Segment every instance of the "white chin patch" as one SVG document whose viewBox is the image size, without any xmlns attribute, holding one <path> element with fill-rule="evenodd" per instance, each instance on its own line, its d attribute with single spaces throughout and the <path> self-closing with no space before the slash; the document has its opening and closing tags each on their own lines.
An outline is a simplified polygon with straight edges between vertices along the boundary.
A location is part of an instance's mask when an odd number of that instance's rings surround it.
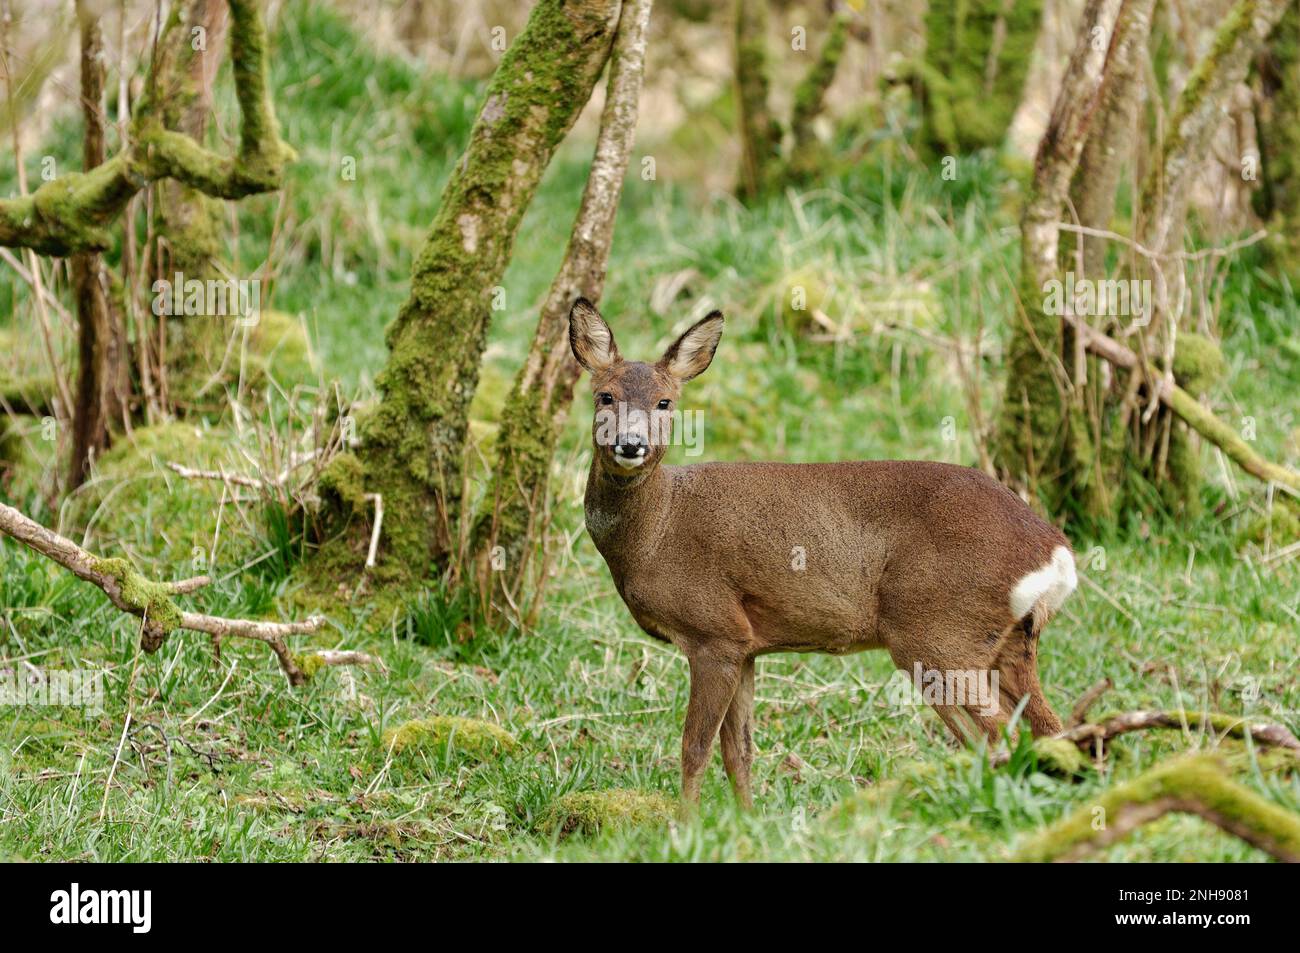
<svg viewBox="0 0 1300 953">
<path fill-rule="evenodd" d="M 624 468 L 631 469 L 639 466 L 644 463 L 646 458 L 642 456 L 629 458 L 618 455 L 614 455 L 614 459 L 618 465 Z"/>
<path fill-rule="evenodd" d="M 1016 584 L 1010 595 L 1010 608 L 1014 618 L 1021 619 L 1037 607 L 1051 614 L 1058 610 L 1066 598 L 1077 587 L 1077 577 L 1075 563 L 1070 551 L 1064 546 L 1058 546 L 1053 551 L 1047 565 L 1026 575 Z"/>
</svg>

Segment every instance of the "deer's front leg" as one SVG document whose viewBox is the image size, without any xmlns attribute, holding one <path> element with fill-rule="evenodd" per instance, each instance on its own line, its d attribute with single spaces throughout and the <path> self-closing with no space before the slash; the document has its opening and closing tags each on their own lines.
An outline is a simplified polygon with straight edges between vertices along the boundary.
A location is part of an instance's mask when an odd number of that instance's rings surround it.
<svg viewBox="0 0 1300 953">
<path fill-rule="evenodd" d="M 753 717 L 755 666 L 754 659 L 750 658 L 743 663 L 739 683 L 721 724 L 720 739 L 724 764 L 735 795 L 741 806 L 747 809 L 752 808 L 751 771 L 753 756 Z"/>
<path fill-rule="evenodd" d="M 715 738 L 741 681 L 743 661 L 718 656 L 703 651 L 692 654 L 689 659 L 691 680 L 688 706 L 682 744 L 682 800 L 688 808 L 698 804 L 703 771 L 707 765 Z"/>
</svg>

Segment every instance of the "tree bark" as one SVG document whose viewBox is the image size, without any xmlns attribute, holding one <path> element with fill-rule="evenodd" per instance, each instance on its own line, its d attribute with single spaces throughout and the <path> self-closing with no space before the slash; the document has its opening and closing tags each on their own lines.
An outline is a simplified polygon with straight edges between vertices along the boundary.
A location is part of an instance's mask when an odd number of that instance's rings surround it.
<svg viewBox="0 0 1300 953">
<path fill-rule="evenodd" d="M 375 579 L 383 585 L 404 586 L 442 568 L 460 541 L 460 501 L 468 409 L 475 390 L 492 307 L 520 222 L 556 149 L 586 103 L 608 55 L 619 8 L 618 0 L 540 0 L 493 76 L 466 149 L 444 191 L 439 211 L 414 265 L 409 297 L 386 334 L 390 358 L 377 380 L 382 400 L 363 423 L 360 458 L 368 491 L 381 493 L 388 513 Z M 366 540 L 350 536 L 334 540 L 317 558 L 322 570 L 332 577 L 344 566 L 361 570 Z"/>
<path fill-rule="evenodd" d="M 1268 46 L 1257 59 L 1259 86 L 1257 97 L 1256 124 L 1260 149 L 1260 187 L 1253 197 L 1254 208 L 1261 218 L 1271 223 L 1276 236 L 1272 245 L 1275 258 L 1293 278 L 1300 273 L 1300 6 L 1292 2 L 1279 23 Z"/>
<path fill-rule="evenodd" d="M 1059 448 L 1069 379 L 1062 362 L 1062 316 L 1047 313 L 1044 303 L 1045 283 L 1057 276 L 1060 245 L 1059 216 L 1103 94 L 1108 58 L 1124 0 L 1089 0 L 1081 22 L 1079 36 L 1036 156 L 1034 176 L 1021 222 L 1021 270 L 1018 307 L 1007 352 L 1007 379 L 996 444 L 998 466 L 1011 481 L 1034 492 Z"/>
<path fill-rule="evenodd" d="M 653 0 L 624 0 L 614 42 L 604 108 L 592 164 L 563 262 L 545 300 L 530 348 L 504 408 L 491 487 L 478 518 L 474 536 L 479 591 L 485 597 L 494 592 L 516 606 L 525 576 L 529 551 L 540 525 L 557 435 L 572 402 L 574 386 L 581 372 L 568 346 L 568 314 L 574 300 L 580 296 L 599 302 L 603 288 L 619 202 L 634 142 L 644 70 L 646 35 Z"/>
<path fill-rule="evenodd" d="M 93 251 L 75 253 L 70 260 L 78 327 L 78 378 L 75 400 L 68 488 L 75 489 L 83 483 L 92 458 L 108 447 L 110 421 L 120 418 L 124 410 L 125 336 L 120 333 L 107 292 L 107 277 L 101 253 Z M 102 164 L 106 159 L 104 100 L 104 46 L 97 17 L 81 1 L 77 6 L 81 50 L 80 61 L 80 92 L 83 116 L 83 165 L 88 171 Z"/>
</svg>

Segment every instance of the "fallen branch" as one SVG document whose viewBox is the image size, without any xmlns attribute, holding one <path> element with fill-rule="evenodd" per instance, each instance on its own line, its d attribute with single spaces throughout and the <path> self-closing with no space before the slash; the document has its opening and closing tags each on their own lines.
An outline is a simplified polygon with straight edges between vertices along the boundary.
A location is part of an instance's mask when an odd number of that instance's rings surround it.
<svg viewBox="0 0 1300 953">
<path fill-rule="evenodd" d="M 1094 750 L 1097 743 L 1103 744 L 1116 736 L 1134 731 L 1156 728 L 1191 729 L 1216 732 L 1220 735 L 1242 739 L 1248 736 L 1260 744 L 1284 748 L 1300 752 L 1300 741 L 1283 725 L 1272 723 L 1252 723 L 1241 717 L 1215 712 L 1139 710 L 1112 715 L 1097 723 L 1079 724 L 1069 728 L 1058 736 L 1075 743 L 1086 750 Z"/>
<path fill-rule="evenodd" d="M 1066 729 L 1072 729 L 1084 723 L 1087 713 L 1095 702 L 1107 691 L 1113 686 L 1112 680 L 1108 677 L 1102 679 L 1094 684 L 1081 696 L 1072 709 L 1066 724 Z"/>
<path fill-rule="evenodd" d="M 1223 760 L 1211 755 L 1197 754 L 1167 761 L 1106 792 L 1095 802 L 1084 806 L 1034 837 L 1013 856 L 1017 862 L 1073 862 L 1120 840 L 1140 826 L 1173 812 L 1194 814 L 1283 862 L 1300 863 L 1300 817 L 1270 802 L 1230 778 Z"/>
<path fill-rule="evenodd" d="M 293 654 L 285 641 L 287 636 L 316 632 L 326 623 L 322 616 L 313 616 L 304 621 L 283 623 L 227 618 L 185 611 L 176 604 L 172 596 L 194 592 L 211 582 L 206 575 L 170 583 L 153 582 L 140 574 L 123 558 L 99 558 L 67 539 L 37 523 L 10 506 L 0 503 L 0 531 L 56 562 L 80 578 L 97 586 L 119 610 L 142 618 L 141 646 L 146 653 L 157 652 L 170 632 L 181 629 L 204 633 L 218 640 L 228 636 L 260 640 L 271 646 L 292 686 L 303 685 L 321 666 L 355 664 L 380 664 L 376 658 L 360 652 L 327 651 Z"/>
<path fill-rule="evenodd" d="M 1145 374 L 1148 380 L 1155 381 L 1159 391 L 1158 399 L 1204 438 L 1217 446 L 1246 472 L 1263 481 L 1274 483 L 1300 495 L 1300 473 L 1261 457 L 1238 433 L 1208 410 L 1194 397 L 1148 364 L 1144 369 L 1137 353 L 1116 340 L 1092 328 L 1075 316 L 1066 314 L 1065 321 L 1082 337 L 1085 347 L 1094 354 L 1121 368 Z"/>
</svg>

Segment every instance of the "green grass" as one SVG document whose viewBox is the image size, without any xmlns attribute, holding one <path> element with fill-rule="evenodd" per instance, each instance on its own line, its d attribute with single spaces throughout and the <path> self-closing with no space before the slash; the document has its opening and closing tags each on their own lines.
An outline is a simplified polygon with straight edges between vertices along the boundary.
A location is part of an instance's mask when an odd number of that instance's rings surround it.
<svg viewBox="0 0 1300 953">
<path fill-rule="evenodd" d="M 0 668 L 92 668 L 105 674 L 105 711 L 0 706 L 0 857 L 118 860 L 743 859 L 786 860 L 1003 860 L 1031 833 L 1169 754 L 1219 742 L 1167 730 L 1116 741 L 1109 773 L 1070 781 L 1048 776 L 1023 752 L 996 771 L 976 752 L 955 749 L 931 711 L 890 705 L 888 657 L 767 656 L 758 667 L 756 812 L 738 814 L 715 757 L 699 819 L 563 837 L 546 821 L 556 800 L 569 793 L 631 788 L 675 798 L 687 685 L 686 660 L 638 632 L 580 524 L 587 419 L 575 412 L 558 457 L 556 521 L 575 541 L 561 550 L 535 632 L 487 631 L 462 642 L 468 602 L 431 589 L 402 621 L 372 618 L 329 628 L 314 644 L 365 649 L 383 657 L 387 671 L 326 669 L 301 690 L 290 690 L 265 647 L 227 639 L 218 658 L 204 638 L 176 633 L 156 656 L 137 655 L 138 621 L 120 616 L 97 591 L 6 540 L 0 545 Z M 903 457 L 973 462 L 975 429 L 956 364 L 938 341 L 986 332 L 980 407 L 986 418 L 996 405 L 999 356 L 1014 276 L 1016 184 L 992 161 L 965 160 L 958 184 L 883 157 L 834 177 L 822 190 L 748 211 L 670 180 L 671 143 L 643 142 L 665 178 L 627 181 L 603 307 L 626 354 L 653 356 L 695 309 L 722 306 L 729 324 L 713 368 L 687 390 L 688 405 L 706 410 L 704 458 L 808 460 Z M 361 388 L 383 362 L 382 329 L 404 299 L 406 270 L 476 109 L 475 91 L 359 47 L 349 23 L 291 4 L 278 24 L 274 87 L 286 139 L 299 149 L 275 256 L 274 308 L 306 314 L 329 374 Z M 1061 714 L 1099 677 L 1115 681 L 1098 710 L 1184 706 L 1252 715 L 1299 727 L 1300 572 L 1295 561 L 1268 568 L 1238 536 L 1262 504 L 1258 489 L 1238 473 L 1236 503 L 1212 465 L 1204 519 L 1178 524 L 1157 513 L 1076 544 L 1089 579 L 1044 634 L 1041 671 L 1049 698 Z M 1229 267 L 1220 317 L 1232 369 L 1215 408 L 1256 418 L 1260 452 L 1287 459 L 1300 405 L 1295 303 L 1249 253 Z M 489 418 L 521 358 L 575 211 L 591 143 L 571 142 L 561 151 L 525 221 L 505 283 L 508 307 L 495 318 L 477 414 Z M 214 587 L 186 601 L 214 614 L 276 616 L 295 551 L 284 522 L 266 521 L 261 532 L 224 534 L 216 547 Z M 1259 860 L 1264 855 L 1192 818 L 1168 817 L 1101 855 L 1108 860 Z M 481 758 L 450 744 L 389 753 L 384 730 L 433 715 L 481 718 L 508 729 L 520 746 Z M 132 496 L 140 518 L 97 546 L 139 554 L 162 577 L 193 574 L 187 560 L 167 557 L 168 483 L 155 479 L 157 491 Z M 790 274 L 815 273 L 834 288 L 827 314 L 858 329 L 840 344 L 795 338 L 778 317 Z M 239 260 L 249 268 L 267 254 L 278 196 L 241 203 Z M 1256 772 L 1245 783 L 1281 806 L 1300 811 L 1300 779 Z M 648 305 L 657 279 L 687 268 L 697 272 L 681 299 L 657 315 Z M 884 312 L 889 328 L 871 324 L 891 295 L 926 301 L 924 313 Z M 357 182 L 339 180 L 337 158 L 359 156 Z M 271 556 L 242 573 L 260 544 Z"/>
</svg>

